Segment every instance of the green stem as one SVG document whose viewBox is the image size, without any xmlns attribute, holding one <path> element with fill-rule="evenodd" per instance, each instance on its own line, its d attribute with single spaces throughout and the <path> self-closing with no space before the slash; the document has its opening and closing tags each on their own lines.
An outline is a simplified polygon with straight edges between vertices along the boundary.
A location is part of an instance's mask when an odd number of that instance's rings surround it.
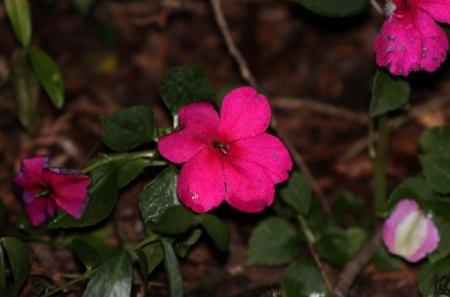
<svg viewBox="0 0 450 297">
<path fill-rule="evenodd" d="M 127 161 L 143 158 L 147 158 L 153 160 L 157 156 L 157 152 L 154 150 L 147 150 L 145 151 L 132 152 L 113 154 L 115 155 L 108 155 L 103 158 L 99 160 L 94 162 L 88 166 L 82 169 L 81 172 L 86 174 L 103 165 L 113 162 L 123 160 L 129 160 Z M 159 161 L 153 161 L 152 164 L 154 166 L 158 166 L 165 165 L 167 162 L 158 160 Z"/>
<path fill-rule="evenodd" d="M 389 120 L 387 115 L 382 115 L 377 119 L 378 123 L 378 140 L 376 150 L 376 155 L 374 161 L 374 207 L 375 213 L 378 213 L 382 208 L 386 200 L 387 194 L 387 161 L 389 147 L 390 129 L 389 124 Z"/>
<path fill-rule="evenodd" d="M 40 297 L 48 297 L 52 296 L 61 291 L 77 283 L 85 280 L 90 278 L 97 270 L 100 266 L 99 266 L 87 271 L 81 275 L 66 283 L 57 288 L 42 296 Z M 130 254 L 131 253 L 142 247 L 158 240 L 159 240 L 159 236 L 155 234 L 151 234 L 150 236 L 135 245 L 131 247 L 127 250 Z"/>
<path fill-rule="evenodd" d="M 311 255 L 312 256 L 315 263 L 320 272 L 321 276 L 328 291 L 331 295 L 333 288 L 329 279 L 324 269 L 321 261 L 314 247 L 314 243 L 316 242 L 316 239 L 313 233 L 309 227 L 305 218 L 303 215 L 298 215 L 297 218 L 299 222 L 301 229 L 305 236 L 307 241 L 307 245 Z"/>
</svg>

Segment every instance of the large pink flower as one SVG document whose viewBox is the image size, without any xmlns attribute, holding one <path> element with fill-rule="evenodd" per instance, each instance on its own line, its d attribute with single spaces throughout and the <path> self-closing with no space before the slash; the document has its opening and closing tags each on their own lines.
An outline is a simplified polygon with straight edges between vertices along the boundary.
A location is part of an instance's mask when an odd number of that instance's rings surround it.
<svg viewBox="0 0 450 297">
<path fill-rule="evenodd" d="M 79 219 L 83 212 L 88 200 L 88 195 L 87 188 L 91 182 L 89 177 L 81 174 L 77 171 L 58 168 L 48 168 L 48 157 L 44 156 L 39 156 L 22 160 L 21 165 L 21 171 L 15 176 L 13 182 L 23 188 L 22 197 L 25 205 L 25 209 L 32 226 L 36 226 L 42 224 L 49 217 L 54 216 L 56 209 L 60 208 L 73 217 Z"/>
<path fill-rule="evenodd" d="M 288 179 L 288 171 L 292 169 L 292 162 L 288 151 L 279 139 L 265 132 L 270 122 L 271 112 L 267 99 L 250 87 L 241 87 L 230 92 L 224 98 L 220 114 L 220 118 L 212 105 L 207 103 L 193 103 L 182 108 L 179 113 L 180 130 L 161 137 L 158 143 L 158 147 L 162 156 L 175 163 L 185 163 L 180 172 L 178 183 L 178 193 L 183 203 L 197 212 L 206 212 L 216 207 L 225 199 L 233 207 L 245 212 L 259 212 L 267 205 L 273 204 L 274 196 L 274 185 Z"/>
<path fill-rule="evenodd" d="M 437 249 L 440 239 L 439 232 L 431 218 L 422 211 L 416 201 L 409 199 L 400 200 L 389 217 L 385 222 L 383 228 L 383 239 L 389 251 L 394 254 L 402 257 L 411 262 L 417 262 L 433 251 Z"/>
<path fill-rule="evenodd" d="M 388 16 L 382 27 L 380 32 L 375 41 L 376 62 L 380 66 L 387 67 L 392 74 L 407 76 L 410 71 L 417 71 L 424 70 L 430 72 L 435 71 L 446 58 L 448 47 L 448 42 L 447 37 L 443 29 L 436 24 L 436 21 L 446 23 L 450 23 L 450 0 L 393 0 L 387 6 L 387 10 Z"/>
</svg>

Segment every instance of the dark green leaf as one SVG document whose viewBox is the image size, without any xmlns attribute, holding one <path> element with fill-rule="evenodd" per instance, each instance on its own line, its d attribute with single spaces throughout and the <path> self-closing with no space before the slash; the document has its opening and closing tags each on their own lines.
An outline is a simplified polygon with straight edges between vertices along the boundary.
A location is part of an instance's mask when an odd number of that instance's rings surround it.
<svg viewBox="0 0 450 297">
<path fill-rule="evenodd" d="M 1 245 L 0 246 L 0 290 L 5 289 L 5 261 L 3 249 Z"/>
<path fill-rule="evenodd" d="M 350 260 L 351 256 L 351 243 L 346 232 L 344 230 L 332 227 L 324 234 L 322 236 L 318 242 L 316 243 L 317 249 L 320 255 L 332 263 L 339 266 L 343 265 Z"/>
<path fill-rule="evenodd" d="M 163 239 L 161 243 L 164 253 L 164 262 L 165 268 L 169 282 L 170 292 L 170 297 L 183 297 L 183 283 L 182 278 L 179 267 L 177 258 L 172 246 L 171 243 Z"/>
<path fill-rule="evenodd" d="M 299 248 L 299 239 L 296 230 L 287 222 L 278 218 L 270 218 L 261 222 L 252 233 L 249 243 L 248 257 L 247 262 L 251 265 L 280 265 L 285 264 L 292 260 L 297 255 Z"/>
<path fill-rule="evenodd" d="M 309 263 L 296 263 L 289 266 L 284 273 L 282 283 L 283 296 L 288 297 L 307 297 L 318 296 L 323 297 L 327 296 L 327 291 L 322 279 L 321 275 L 319 271 L 313 264 Z"/>
<path fill-rule="evenodd" d="M 85 266 L 87 270 L 90 270 L 96 267 L 101 264 L 102 260 L 98 252 L 87 242 L 83 240 L 79 239 L 74 239 L 72 242 L 72 249 L 77 256 Z"/>
<path fill-rule="evenodd" d="M 112 257 L 98 268 L 94 275 L 90 280 L 83 296 L 86 297 L 96 297 L 100 296 L 105 297 L 125 297 L 130 296 L 132 283 L 132 261 L 129 253 L 124 251 Z"/>
<path fill-rule="evenodd" d="M 28 0 L 5 0 L 5 4 L 7 13 L 12 25 L 15 34 L 20 43 L 26 48 L 29 44 L 32 30 L 30 9 L 29 5 Z"/>
<path fill-rule="evenodd" d="M 11 61 L 11 73 L 12 85 L 17 105 L 17 114 L 22 125 L 26 128 L 28 132 L 33 134 L 37 131 L 39 120 L 38 104 L 39 88 L 39 84 L 28 62 L 25 50 L 19 49 L 14 52 Z"/>
<path fill-rule="evenodd" d="M 160 83 L 160 94 L 165 104 L 173 114 L 177 114 L 180 108 L 187 104 L 195 102 L 214 102 L 214 90 L 207 78 L 205 71 L 201 66 L 193 65 L 177 67 L 167 70 Z"/>
<path fill-rule="evenodd" d="M 448 207 L 445 209 L 447 210 L 446 215 L 436 215 L 432 216 L 433 221 L 435 224 L 438 230 L 441 235 L 438 247 L 434 252 L 429 255 L 430 262 L 436 262 L 445 258 L 450 254 L 450 236 L 445 236 L 446 234 L 450 234 L 450 218 L 448 218 Z"/>
<path fill-rule="evenodd" d="M 161 262 L 164 258 L 164 255 L 162 247 L 160 243 L 159 242 L 155 242 L 149 244 L 142 248 L 142 252 L 143 252 L 146 258 L 147 262 L 147 273 L 150 274 Z"/>
<path fill-rule="evenodd" d="M 115 151 L 126 151 L 134 148 L 142 144 L 150 142 L 155 136 L 153 121 L 153 113 L 148 107 L 142 106 L 134 106 L 109 115 L 102 118 L 102 129 L 101 133 L 103 141 L 108 147 Z"/>
<path fill-rule="evenodd" d="M 160 174 L 151 182 L 145 186 L 140 196 L 139 205 L 142 217 L 145 223 L 155 223 L 159 221 L 168 208 L 175 206 L 180 204 L 177 193 L 177 179 L 178 175 L 177 171 L 174 167 L 170 166 Z"/>
<path fill-rule="evenodd" d="M 143 251 L 138 249 L 138 250 L 135 252 L 138 258 L 139 264 L 140 272 L 144 286 L 143 284 L 143 297 L 147 297 L 148 295 L 148 269 L 147 271 L 148 264 L 147 259 Z"/>
<path fill-rule="evenodd" d="M 201 236 L 202 232 L 200 229 L 194 229 L 188 238 L 177 244 L 176 243 L 175 249 L 176 253 L 181 257 L 185 257 L 187 254 L 189 250 L 198 240 Z"/>
<path fill-rule="evenodd" d="M 280 195 L 284 202 L 292 208 L 298 213 L 304 215 L 308 215 L 311 205 L 312 194 L 312 190 L 308 180 L 305 176 L 297 171 L 294 171 L 291 175 L 287 183 L 280 191 Z"/>
<path fill-rule="evenodd" d="M 403 261 L 388 252 L 386 248 L 382 246 L 375 255 L 373 259 L 373 263 L 379 271 L 398 271 L 402 269 L 404 265 Z"/>
<path fill-rule="evenodd" d="M 88 190 L 90 195 L 90 199 L 86 207 L 85 211 L 80 220 L 77 220 L 61 211 L 54 220 L 47 224 L 49 228 L 85 227 L 94 225 L 106 219 L 112 211 L 116 203 L 118 194 L 117 183 L 117 173 L 118 169 L 116 165 L 107 164 L 96 169 L 91 172 L 91 184 Z"/>
<path fill-rule="evenodd" d="M 13 237 L 5 237 L 1 239 L 2 245 L 7 254 L 14 279 L 15 287 L 15 295 L 17 296 L 21 288 L 25 282 L 28 276 L 29 267 L 30 267 L 27 249 L 25 244 L 21 241 Z"/>
<path fill-rule="evenodd" d="M 180 205 L 181 206 L 174 206 L 170 208 L 163 214 L 161 218 L 157 223 L 153 225 L 155 231 L 162 234 L 173 235 L 183 234 L 192 228 L 195 222 L 195 217 L 193 213 L 186 208 Z"/>
<path fill-rule="evenodd" d="M 28 54 L 37 78 L 50 98 L 54 106 L 59 109 L 63 108 L 64 102 L 64 83 L 61 72 L 58 65 L 53 60 L 49 55 L 40 49 L 34 47 L 29 49 Z"/>
<path fill-rule="evenodd" d="M 370 114 L 372 118 L 401 108 L 407 104 L 410 94 L 410 85 L 406 79 L 399 77 L 394 77 L 385 70 L 378 70 L 374 79 L 372 91 L 372 96 L 370 108 Z"/>
<path fill-rule="evenodd" d="M 362 12 L 369 4 L 369 0 L 341 0 L 337 1 L 323 0 L 297 0 L 301 5 L 315 13 L 319 15 L 330 17 L 345 17 L 358 14 Z"/>
<path fill-rule="evenodd" d="M 118 188 L 122 188 L 126 186 L 131 182 L 141 173 L 143 169 L 151 163 L 151 161 L 144 159 L 134 159 L 136 160 L 124 161 L 126 162 L 121 162 L 118 174 Z"/>
<path fill-rule="evenodd" d="M 103 262 L 107 259 L 113 254 L 113 250 L 111 246 L 107 244 L 108 238 L 109 237 L 114 234 L 111 229 L 100 229 L 96 231 L 88 233 L 83 233 L 83 235 L 78 235 L 75 239 L 81 240 L 89 243 L 92 248 L 94 248 L 100 257 L 101 262 Z"/>
<path fill-rule="evenodd" d="M 368 236 L 367 232 L 363 229 L 359 227 L 352 227 L 346 230 L 346 231 L 350 244 L 350 250 L 351 254 L 358 252 L 362 247 L 366 240 L 367 240 Z"/>
<path fill-rule="evenodd" d="M 211 238 L 218 249 L 222 251 L 227 251 L 230 239 L 230 235 L 226 226 L 221 220 L 212 214 L 205 213 L 198 215 L 198 219 L 205 229 L 207 233 Z"/>
<path fill-rule="evenodd" d="M 424 174 L 428 184 L 435 191 L 442 194 L 446 194 L 450 193 L 450 158 L 445 158 L 440 156 L 432 155 L 423 155 L 419 157 L 422 165 Z"/>
<path fill-rule="evenodd" d="M 440 127 L 438 128 L 433 128 L 426 131 L 420 136 L 419 142 L 422 149 L 425 154 L 431 154 L 439 156 L 450 159 L 450 127 Z"/>
<path fill-rule="evenodd" d="M 422 268 L 420 272 L 419 279 L 419 290 L 423 296 L 428 296 L 436 294 L 441 293 L 436 290 L 442 287 L 449 289 L 448 288 L 450 276 L 450 259 L 446 259 L 435 263 L 426 263 Z"/>
</svg>

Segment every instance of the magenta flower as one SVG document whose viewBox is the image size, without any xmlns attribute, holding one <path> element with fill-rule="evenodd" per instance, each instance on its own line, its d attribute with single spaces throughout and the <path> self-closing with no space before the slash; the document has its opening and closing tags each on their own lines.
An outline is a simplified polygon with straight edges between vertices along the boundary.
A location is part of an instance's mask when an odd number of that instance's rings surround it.
<svg viewBox="0 0 450 297">
<path fill-rule="evenodd" d="M 450 0 L 392 0 L 387 6 L 387 18 L 383 25 L 379 34 L 376 38 L 375 43 L 376 61 L 379 66 L 387 67 L 392 74 L 407 76 L 410 71 L 417 71 L 424 70 L 430 72 L 435 71 L 446 58 L 448 47 L 448 42 L 447 37 L 443 29 L 436 24 L 436 21 L 446 23 L 450 23 Z"/>
<path fill-rule="evenodd" d="M 161 137 L 158 143 L 158 147 L 162 156 L 174 163 L 185 163 L 179 175 L 178 186 L 178 193 L 182 202 L 196 212 L 206 212 L 216 207 L 225 199 L 233 207 L 245 212 L 259 212 L 267 205 L 271 205 L 274 199 L 274 185 L 288 179 L 288 171 L 292 169 L 292 161 L 286 148 L 279 139 L 265 132 L 270 123 L 271 113 L 267 99 L 250 87 L 241 87 L 232 91 L 225 96 L 219 117 L 212 105 L 207 103 L 193 103 L 182 108 L 179 113 L 180 130 Z"/>
<path fill-rule="evenodd" d="M 411 262 L 417 262 L 436 249 L 438 246 L 440 239 L 439 233 L 431 218 L 425 214 L 419 207 L 415 200 L 405 199 L 398 202 L 394 210 L 384 224 L 383 229 L 383 236 L 384 242 L 390 252 L 394 254 L 402 257 Z"/>
<path fill-rule="evenodd" d="M 60 208 L 73 217 L 79 219 L 83 212 L 88 200 L 88 194 L 87 189 L 90 183 L 90 178 L 74 170 L 70 170 L 58 168 L 48 168 L 48 156 L 39 156 L 22 160 L 20 172 L 15 176 L 13 182 L 23 188 L 23 192 L 22 197 L 25 205 L 25 209 L 32 226 L 36 226 L 42 224 L 49 217 L 54 216 L 56 209 Z"/>
</svg>

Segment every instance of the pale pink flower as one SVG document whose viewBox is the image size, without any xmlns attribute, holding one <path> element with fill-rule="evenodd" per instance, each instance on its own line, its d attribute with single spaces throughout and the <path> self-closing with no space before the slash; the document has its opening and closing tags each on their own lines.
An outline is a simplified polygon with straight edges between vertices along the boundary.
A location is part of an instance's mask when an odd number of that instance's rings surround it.
<svg viewBox="0 0 450 297">
<path fill-rule="evenodd" d="M 416 201 L 409 199 L 403 199 L 396 205 L 394 210 L 384 224 L 383 229 L 383 236 L 384 242 L 390 252 L 394 254 L 402 257 L 411 262 L 417 262 L 436 249 L 438 246 L 440 239 L 439 233 L 431 218 L 422 211 Z"/>
<path fill-rule="evenodd" d="M 225 96 L 219 116 L 212 105 L 208 103 L 193 103 L 182 108 L 179 113 L 180 129 L 160 138 L 158 144 L 158 148 L 162 156 L 174 163 L 185 163 L 180 172 L 178 182 L 178 193 L 182 202 L 196 212 L 206 212 L 216 207 L 225 199 L 233 207 L 245 212 L 261 212 L 265 206 L 271 205 L 274 199 L 274 185 L 286 180 L 288 176 L 287 171 L 292 170 L 292 162 L 288 151 L 279 139 L 265 132 L 269 125 L 271 116 L 269 104 L 265 96 L 259 94 L 252 87 L 241 87 L 232 91 Z"/>
<path fill-rule="evenodd" d="M 435 71 L 446 58 L 448 47 L 448 39 L 443 29 L 436 24 L 436 22 L 450 23 L 450 0 L 393 0 L 386 6 L 387 18 L 384 23 L 379 34 L 375 40 L 375 45 L 376 61 L 379 66 L 387 67 L 392 74 L 406 76 L 412 71 L 419 71 L 424 70 L 430 72 Z"/>
<path fill-rule="evenodd" d="M 87 189 L 90 183 L 90 178 L 75 170 L 59 168 L 49 168 L 49 161 L 47 156 L 38 156 L 22 160 L 20 172 L 14 178 L 13 182 L 23 188 L 22 196 L 26 211 L 31 225 L 36 226 L 42 224 L 50 217 L 54 216 L 57 208 L 61 209 L 76 219 L 80 219 L 88 200 L 89 195 Z"/>
</svg>

